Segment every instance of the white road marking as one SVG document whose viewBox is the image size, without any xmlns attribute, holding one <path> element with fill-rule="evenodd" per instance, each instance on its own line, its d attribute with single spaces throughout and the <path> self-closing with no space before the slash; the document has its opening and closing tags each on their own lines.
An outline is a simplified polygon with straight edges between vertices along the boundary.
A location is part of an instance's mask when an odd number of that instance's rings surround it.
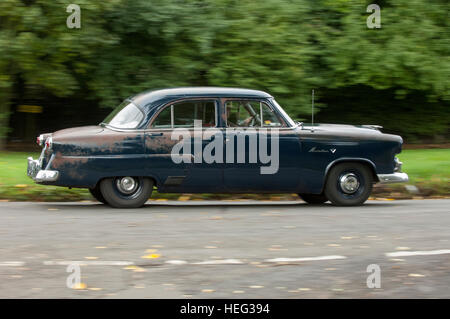
<svg viewBox="0 0 450 319">
<path fill-rule="evenodd" d="M 17 261 L 7 261 L 3 262 L 0 262 L 0 266 L 7 267 L 20 267 L 25 265 L 25 262 Z"/>
<path fill-rule="evenodd" d="M 229 264 L 243 264 L 243 262 L 237 259 L 224 259 L 220 260 L 210 260 L 199 262 L 195 262 L 190 264 L 201 265 L 210 265 Z"/>
<path fill-rule="evenodd" d="M 94 261 L 44 261 L 43 264 L 46 265 L 69 265 L 74 264 L 85 265 L 106 266 L 121 266 L 134 265 L 134 262 L 124 261 L 100 261 L 96 260 Z"/>
<path fill-rule="evenodd" d="M 267 259 L 264 261 L 269 262 L 293 262 L 312 261 L 331 260 L 341 259 L 345 259 L 348 257 L 344 256 L 336 255 L 331 255 L 329 256 L 307 257 L 293 258 L 281 258 Z"/>
<path fill-rule="evenodd" d="M 386 256 L 391 257 L 397 257 L 416 256 L 422 256 L 433 255 L 450 254 L 450 249 L 444 249 L 442 250 L 420 251 L 406 251 L 394 252 L 386 253 Z"/>
</svg>

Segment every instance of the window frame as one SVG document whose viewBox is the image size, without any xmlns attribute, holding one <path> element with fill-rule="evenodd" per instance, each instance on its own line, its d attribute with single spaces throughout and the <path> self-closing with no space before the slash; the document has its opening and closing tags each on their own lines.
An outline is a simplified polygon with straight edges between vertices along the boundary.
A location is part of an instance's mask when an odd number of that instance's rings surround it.
<svg viewBox="0 0 450 319">
<path fill-rule="evenodd" d="M 224 115 L 224 128 L 232 128 L 228 124 L 228 117 L 226 103 L 229 101 L 250 101 L 259 103 L 259 114 L 261 121 L 261 125 L 257 126 L 246 126 L 232 127 L 235 128 L 239 128 L 243 129 L 252 128 L 258 129 L 265 128 L 277 128 L 282 129 L 290 127 L 286 121 L 268 101 L 260 99 L 242 98 L 226 98 L 222 100 L 222 106 L 223 110 L 222 114 Z M 262 104 L 264 104 L 273 112 L 280 122 L 281 126 L 264 126 L 263 123 Z M 258 113 L 257 109 L 255 113 Z"/>
<path fill-rule="evenodd" d="M 209 101 L 214 103 L 214 110 L 215 114 L 214 119 L 214 126 L 210 126 L 206 127 L 202 126 L 202 129 L 207 128 L 218 128 L 218 123 L 219 105 L 218 98 L 210 98 L 212 97 L 203 98 L 186 98 L 182 99 L 174 100 L 162 106 L 152 117 L 147 127 L 148 130 L 173 130 L 177 128 L 174 125 L 174 119 L 175 121 L 174 112 L 174 105 L 182 103 L 192 102 Z M 168 107 L 172 108 L 171 109 L 171 128 L 163 128 L 153 127 L 153 124 L 159 115 Z M 194 126 L 190 127 L 179 127 L 185 129 L 193 129 Z"/>
</svg>

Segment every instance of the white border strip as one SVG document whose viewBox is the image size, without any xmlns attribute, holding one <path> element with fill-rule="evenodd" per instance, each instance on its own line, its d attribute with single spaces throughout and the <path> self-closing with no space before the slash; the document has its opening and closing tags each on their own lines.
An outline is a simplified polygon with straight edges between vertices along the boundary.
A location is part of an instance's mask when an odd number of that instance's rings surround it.
<svg viewBox="0 0 450 319">
<path fill-rule="evenodd" d="M 450 254 L 450 249 L 444 249 L 442 250 L 422 251 L 406 251 L 394 252 L 386 253 L 386 256 L 391 257 L 397 257 L 416 256 L 422 256 L 433 255 Z"/>
</svg>

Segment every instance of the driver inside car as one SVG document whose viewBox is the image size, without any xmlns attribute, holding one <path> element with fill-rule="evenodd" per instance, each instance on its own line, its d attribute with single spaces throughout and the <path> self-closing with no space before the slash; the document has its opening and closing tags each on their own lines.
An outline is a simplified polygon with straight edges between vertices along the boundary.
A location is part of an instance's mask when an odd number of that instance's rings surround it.
<svg viewBox="0 0 450 319">
<path fill-rule="evenodd" d="M 227 119 L 227 123 L 228 127 L 251 127 L 256 125 L 254 124 L 258 121 L 257 114 L 256 112 L 254 115 L 250 115 L 248 111 L 249 105 L 246 106 L 240 103 L 234 107 L 234 111 L 233 108 L 233 104 L 229 103 L 227 103 L 226 108 Z M 243 120 L 239 120 L 241 111 L 242 110 L 250 116 Z"/>
</svg>

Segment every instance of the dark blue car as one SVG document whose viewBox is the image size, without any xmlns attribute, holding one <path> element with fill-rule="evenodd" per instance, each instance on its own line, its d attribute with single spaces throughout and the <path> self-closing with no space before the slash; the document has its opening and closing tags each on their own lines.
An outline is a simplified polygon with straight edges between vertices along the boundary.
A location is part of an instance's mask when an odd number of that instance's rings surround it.
<svg viewBox="0 0 450 319">
<path fill-rule="evenodd" d="M 306 125 L 293 121 L 268 93 L 248 89 L 201 87 L 192 87 L 148 91 L 127 99 L 121 104 L 99 125 L 73 128 L 40 135 L 37 143 L 44 147 L 39 159 L 28 158 L 28 175 L 38 183 L 68 187 L 88 188 L 96 199 L 111 206 L 123 208 L 143 206 L 150 196 L 154 187 L 163 193 L 297 193 L 305 201 L 311 204 L 319 204 L 328 201 L 335 205 L 362 205 L 370 195 L 374 183 L 404 182 L 408 180 L 407 174 L 401 172 L 401 164 L 395 155 L 401 152 L 402 140 L 400 136 L 383 134 L 377 126 L 359 126 L 326 124 Z"/>
</svg>

